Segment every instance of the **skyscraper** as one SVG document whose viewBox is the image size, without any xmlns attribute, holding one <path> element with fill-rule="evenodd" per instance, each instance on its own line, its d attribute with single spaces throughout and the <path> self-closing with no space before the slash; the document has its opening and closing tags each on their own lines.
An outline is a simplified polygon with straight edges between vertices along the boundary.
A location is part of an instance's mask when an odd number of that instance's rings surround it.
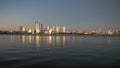
<svg viewBox="0 0 120 68">
<path fill-rule="evenodd" d="M 48 25 L 47 28 L 48 32 L 50 29 L 50 25 Z"/>
<path fill-rule="evenodd" d="M 60 32 L 60 28 L 58 27 L 56 27 L 56 33 L 59 33 Z"/>
<path fill-rule="evenodd" d="M 111 30 L 108 30 L 108 34 L 111 35 L 113 34 Z"/>
<path fill-rule="evenodd" d="M 36 34 L 39 34 L 40 32 L 40 25 L 37 20 L 36 22 L 35 20 L 35 26 Z"/>
<path fill-rule="evenodd" d="M 55 27 L 53 25 L 52 29 L 52 33 L 55 33 Z"/>
<path fill-rule="evenodd" d="M 40 29 L 40 33 L 44 32 L 43 31 L 43 25 L 41 24 L 39 24 Z"/>
<path fill-rule="evenodd" d="M 63 27 L 63 33 L 66 33 L 66 27 Z"/>
<path fill-rule="evenodd" d="M 20 26 L 20 32 L 25 33 L 26 32 L 26 28 L 24 26 Z"/>
</svg>

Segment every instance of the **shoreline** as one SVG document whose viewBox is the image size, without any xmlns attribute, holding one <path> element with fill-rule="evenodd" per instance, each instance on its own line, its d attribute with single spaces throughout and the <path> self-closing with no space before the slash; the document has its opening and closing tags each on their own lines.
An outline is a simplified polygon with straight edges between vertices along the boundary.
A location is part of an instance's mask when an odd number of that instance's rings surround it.
<svg viewBox="0 0 120 68">
<path fill-rule="evenodd" d="M 26 35 L 39 36 L 120 36 L 120 35 L 109 35 L 97 34 L 0 34 L 1 35 Z"/>
</svg>

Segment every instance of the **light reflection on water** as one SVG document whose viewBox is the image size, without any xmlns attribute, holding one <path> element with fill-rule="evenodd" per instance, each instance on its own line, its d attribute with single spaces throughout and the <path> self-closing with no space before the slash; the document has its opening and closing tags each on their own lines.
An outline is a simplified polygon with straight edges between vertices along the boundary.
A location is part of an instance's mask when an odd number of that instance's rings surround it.
<svg viewBox="0 0 120 68">
<path fill-rule="evenodd" d="M 37 48 L 48 47 L 64 47 L 68 45 L 87 45 L 91 44 L 92 45 L 97 45 L 95 46 L 100 45 L 104 45 L 108 46 L 109 45 L 118 44 L 120 37 L 119 36 L 117 37 L 101 36 L 100 37 L 98 36 L 50 36 L 52 35 L 47 36 L 33 35 L 21 35 L 20 38 L 20 43 L 23 45 L 28 45 L 32 44 L 36 46 Z M 13 37 L 10 38 L 13 39 Z"/>
<path fill-rule="evenodd" d="M 85 36 L 79 35 L 81 36 L 74 35 L 68 36 L 70 35 L 59 35 L 61 36 L 57 35 L 52 36 L 52 35 L 47 36 L 43 35 L 44 36 L 36 35 L 0 35 L 0 67 L 2 66 L 8 68 L 15 68 L 20 66 L 20 68 L 36 68 L 33 66 L 38 66 L 43 67 L 40 65 L 42 65 L 46 68 L 47 65 L 50 67 L 48 68 L 52 67 L 54 68 L 55 65 L 53 64 L 57 64 L 55 68 L 57 68 L 61 66 L 63 68 L 85 68 L 112 68 L 110 67 L 119 68 L 120 66 L 120 37 L 118 36 Z"/>
<path fill-rule="evenodd" d="M 112 45 L 116 46 L 120 44 L 119 43 L 120 37 L 118 36 L 63 36 L 65 35 L 61 36 L 54 36 L 50 35 L 48 36 L 32 35 L 1 35 L 0 38 L 0 42 L 1 44 L 5 44 L 6 45 L 7 43 L 11 43 L 8 45 L 17 44 L 26 45 L 30 45 L 34 46 L 38 48 L 47 47 L 59 47 L 74 46 L 78 46 L 85 45 L 87 46 L 89 45 L 93 46 L 91 45 L 100 46 L 114 46 Z"/>
<path fill-rule="evenodd" d="M 34 44 L 38 46 L 41 46 L 45 44 L 48 46 L 53 45 L 54 46 L 55 45 L 59 45 L 57 46 L 61 45 L 65 46 L 64 45 L 72 43 L 72 42 L 76 43 L 80 42 L 78 43 L 82 42 L 83 44 L 83 42 L 92 43 L 112 43 L 119 42 L 119 36 L 118 38 L 116 37 L 98 37 L 94 36 L 96 37 L 92 36 L 94 37 L 87 36 L 89 37 L 85 36 L 43 36 L 35 35 L 37 36 L 31 35 L 21 35 L 20 38 L 20 43 L 24 44 L 22 45 L 29 44 Z M 13 39 L 12 35 L 11 38 L 12 39 Z"/>
<path fill-rule="evenodd" d="M 37 36 L 31 35 L 24 35 L 20 36 L 20 43 L 23 45 L 33 44 L 36 45 L 37 48 L 41 48 L 42 46 L 46 45 L 46 47 L 56 47 L 65 46 L 67 42 L 66 43 L 66 38 L 68 37 L 62 36 L 43 36 L 35 35 Z"/>
</svg>

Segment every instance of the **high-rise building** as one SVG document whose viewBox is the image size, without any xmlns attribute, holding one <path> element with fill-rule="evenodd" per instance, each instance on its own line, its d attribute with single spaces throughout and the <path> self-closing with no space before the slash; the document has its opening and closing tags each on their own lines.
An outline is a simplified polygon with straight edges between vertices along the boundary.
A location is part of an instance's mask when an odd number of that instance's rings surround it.
<svg viewBox="0 0 120 68">
<path fill-rule="evenodd" d="M 52 29 L 50 29 L 49 32 L 49 34 L 52 34 Z"/>
<path fill-rule="evenodd" d="M 36 34 L 34 33 L 35 31 L 33 28 L 32 30 L 32 34 Z"/>
<path fill-rule="evenodd" d="M 24 26 L 20 26 L 20 32 L 25 33 L 26 32 L 26 28 Z"/>
<path fill-rule="evenodd" d="M 63 27 L 63 33 L 66 33 L 66 27 Z"/>
<path fill-rule="evenodd" d="M 108 30 L 108 34 L 111 35 L 113 34 L 111 30 Z"/>
<path fill-rule="evenodd" d="M 44 32 L 43 31 L 43 25 L 41 24 L 39 24 L 40 29 L 40 33 Z"/>
<path fill-rule="evenodd" d="M 50 30 L 50 25 L 48 25 L 47 28 L 47 30 Z"/>
<path fill-rule="evenodd" d="M 28 33 L 32 33 L 32 29 L 28 29 L 27 32 Z"/>
<path fill-rule="evenodd" d="M 55 33 L 55 27 L 53 25 L 52 29 L 52 33 Z"/>
<path fill-rule="evenodd" d="M 59 33 L 60 32 L 60 28 L 58 27 L 56 27 L 56 33 Z"/>
<path fill-rule="evenodd" d="M 40 25 L 37 20 L 36 22 L 35 20 L 35 26 L 36 34 L 39 34 L 40 32 Z"/>
</svg>

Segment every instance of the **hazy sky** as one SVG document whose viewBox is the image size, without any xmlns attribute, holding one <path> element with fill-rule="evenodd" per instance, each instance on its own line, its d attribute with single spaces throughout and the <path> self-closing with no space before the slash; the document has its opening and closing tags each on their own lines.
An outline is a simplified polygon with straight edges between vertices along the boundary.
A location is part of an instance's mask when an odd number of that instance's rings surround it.
<svg viewBox="0 0 120 68">
<path fill-rule="evenodd" d="M 36 20 L 37 20 L 41 23 L 42 23 L 44 27 L 48 25 L 49 24 L 52 26 L 65 26 L 69 29 L 73 29 L 90 30 L 98 29 L 100 28 L 105 30 L 108 29 L 120 30 L 120 0 L 0 0 L 0 30 L 19 30 L 19 26 L 25 26 L 29 28 L 34 28 L 35 23 L 33 22 Z"/>
</svg>

